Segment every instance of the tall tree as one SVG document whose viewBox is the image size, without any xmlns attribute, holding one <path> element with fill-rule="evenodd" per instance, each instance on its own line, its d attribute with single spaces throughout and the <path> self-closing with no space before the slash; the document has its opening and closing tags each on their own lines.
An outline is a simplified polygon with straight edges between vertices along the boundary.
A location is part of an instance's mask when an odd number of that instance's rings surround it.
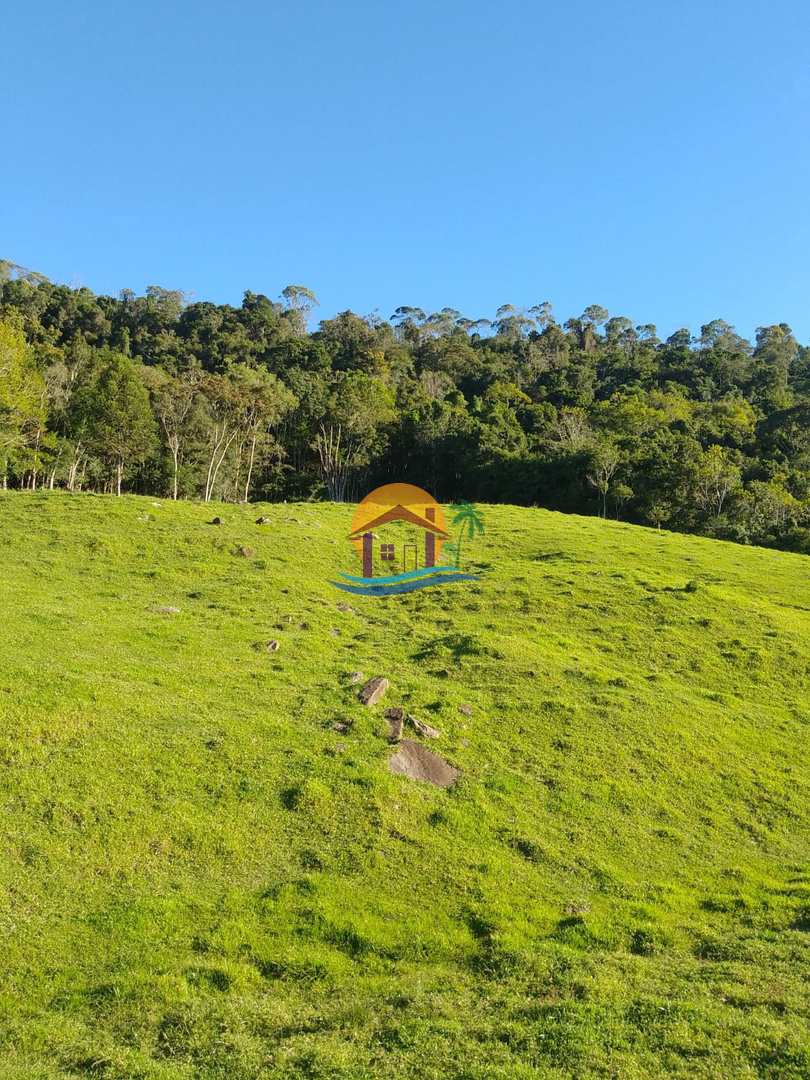
<svg viewBox="0 0 810 1080">
<path fill-rule="evenodd" d="M 700 508 L 717 516 L 721 514 L 729 495 L 741 485 L 741 471 L 733 459 L 729 451 L 718 445 L 713 445 L 702 453 L 693 470 L 692 483 L 695 500 Z"/>
<path fill-rule="evenodd" d="M 393 394 L 381 379 L 358 372 L 350 372 L 336 380 L 330 399 L 327 415 L 322 422 L 314 443 L 318 458 L 321 477 L 330 499 L 334 501 L 343 501 L 361 469 L 368 464 L 373 454 L 381 451 L 385 441 L 384 430 L 395 417 Z"/>
<path fill-rule="evenodd" d="M 186 442 L 191 433 L 193 417 L 200 398 L 200 389 L 203 376 L 199 368 L 191 366 L 174 377 L 159 367 L 145 369 L 144 377 L 151 394 L 153 408 L 161 427 L 164 439 L 172 461 L 172 499 L 177 501 L 179 486 L 179 470 Z"/>
<path fill-rule="evenodd" d="M 238 401 L 238 461 L 235 487 L 241 494 L 240 481 L 243 452 L 247 454 L 246 473 L 244 488 L 244 502 L 249 500 L 257 449 L 268 440 L 271 430 L 277 426 L 285 414 L 297 405 L 297 398 L 276 376 L 261 369 L 252 369 L 243 365 L 236 365 L 231 370 Z"/>
<path fill-rule="evenodd" d="M 8 483 L 8 462 L 10 457 L 31 445 L 43 429 L 46 413 L 46 390 L 44 380 L 36 368 L 31 351 L 21 330 L 6 322 L 0 322 L 0 447 L 2 474 L 1 482 L 4 489 Z"/>
<path fill-rule="evenodd" d="M 303 285 L 287 285 L 282 291 L 282 297 L 285 303 L 287 313 L 296 332 L 302 334 L 306 332 L 307 321 L 309 314 L 313 307 L 318 306 L 319 302 L 314 292 Z"/>
<path fill-rule="evenodd" d="M 226 375 L 209 375 L 203 380 L 202 389 L 205 399 L 208 433 L 208 463 L 205 481 L 204 499 L 206 503 L 211 501 L 219 472 L 226 457 L 239 432 L 239 423 L 240 401 L 232 381 Z"/>
<path fill-rule="evenodd" d="M 598 491 L 601 498 L 601 517 L 607 518 L 607 498 L 612 480 L 618 469 L 621 459 L 620 453 L 617 447 L 608 440 L 601 440 L 591 452 L 587 476 L 588 482 Z"/>
<path fill-rule="evenodd" d="M 151 411 L 148 392 L 133 361 L 122 354 L 109 351 L 99 353 L 98 362 L 78 392 L 77 409 L 83 418 L 91 445 L 100 458 L 109 467 L 116 495 L 121 495 L 125 472 L 129 467 L 142 463 L 156 444 L 156 425 Z"/>
</svg>

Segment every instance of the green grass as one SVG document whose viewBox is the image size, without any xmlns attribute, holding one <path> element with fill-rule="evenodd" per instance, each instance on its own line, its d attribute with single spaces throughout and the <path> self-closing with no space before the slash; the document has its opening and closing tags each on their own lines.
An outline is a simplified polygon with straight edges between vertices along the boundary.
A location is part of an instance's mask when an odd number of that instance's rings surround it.
<svg viewBox="0 0 810 1080">
<path fill-rule="evenodd" d="M 487 535 L 467 548 L 470 565 L 487 568 L 479 583 L 381 600 L 347 598 L 328 584 L 337 569 L 350 569 L 349 506 L 199 506 L 141 498 L 0 494 L 0 843 L 0 1077 L 33 1078 L 465 1078 L 802 1077 L 810 1076 L 810 559 L 524 508 L 486 507 Z M 383 707 L 363 708 L 346 676 L 356 670 L 391 678 L 386 704 L 401 704 L 443 732 L 437 748 L 464 773 L 449 793 L 388 774 Z M 346 736 L 331 729 L 342 718 L 355 721 Z"/>
</svg>

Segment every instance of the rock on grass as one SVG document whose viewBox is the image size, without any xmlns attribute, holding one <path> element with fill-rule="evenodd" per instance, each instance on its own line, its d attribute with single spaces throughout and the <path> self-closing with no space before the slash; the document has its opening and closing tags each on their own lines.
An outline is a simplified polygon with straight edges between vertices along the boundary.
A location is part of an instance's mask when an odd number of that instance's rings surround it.
<svg viewBox="0 0 810 1080">
<path fill-rule="evenodd" d="M 371 679 L 364 685 L 358 695 L 361 702 L 367 706 L 371 706 L 377 703 L 384 695 L 387 691 L 390 685 L 389 679 L 377 676 Z"/>
<path fill-rule="evenodd" d="M 405 776 L 411 779 L 430 783 L 441 788 L 450 788 L 457 780 L 461 772 L 448 763 L 440 756 L 414 740 L 405 739 L 400 742 L 396 751 L 389 759 L 389 768 L 392 773 Z"/>
<path fill-rule="evenodd" d="M 441 734 L 439 730 L 429 725 L 408 713 L 407 719 L 416 732 L 424 737 L 434 739 L 439 738 Z"/>
<path fill-rule="evenodd" d="M 405 718 L 405 710 L 401 707 L 391 707 L 385 710 L 385 717 L 388 723 L 389 730 L 388 737 L 390 742 L 396 743 L 401 739 L 402 735 Z"/>
</svg>

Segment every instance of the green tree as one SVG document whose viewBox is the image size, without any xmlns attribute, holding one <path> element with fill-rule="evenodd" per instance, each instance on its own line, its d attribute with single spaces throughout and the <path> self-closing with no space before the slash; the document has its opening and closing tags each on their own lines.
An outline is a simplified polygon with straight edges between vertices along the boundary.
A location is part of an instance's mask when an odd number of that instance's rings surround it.
<svg viewBox="0 0 810 1080">
<path fill-rule="evenodd" d="M 696 503 L 703 511 L 719 516 L 722 512 L 729 495 L 741 486 L 741 471 L 733 459 L 729 451 L 717 445 L 713 445 L 703 452 L 695 464 L 692 475 L 692 489 Z"/>
<path fill-rule="evenodd" d="M 315 438 L 314 444 L 318 457 L 320 476 L 331 501 L 344 501 L 360 469 L 368 465 L 374 455 L 381 452 L 385 440 L 384 429 L 395 417 L 393 394 L 381 379 L 356 371 L 341 375 L 334 385 L 326 415 Z"/>
<path fill-rule="evenodd" d="M 158 366 L 144 370 L 144 380 L 150 392 L 154 412 L 159 422 L 164 440 L 172 461 L 172 497 L 175 502 L 178 498 L 180 466 L 187 441 L 195 427 L 195 414 L 200 398 L 200 388 L 203 376 L 199 368 L 191 366 L 174 377 Z"/>
<path fill-rule="evenodd" d="M 21 330 L 7 322 L 0 322 L 0 453 L 2 457 L 2 486 L 8 487 L 8 459 L 31 445 L 42 433 L 46 415 L 46 389 L 44 380 L 35 365 L 32 353 Z"/>
<path fill-rule="evenodd" d="M 295 333 L 306 334 L 307 320 L 313 307 L 318 306 L 319 302 L 314 292 L 303 285 L 288 285 L 283 289 L 281 294 L 286 306 L 286 313 Z"/>
<path fill-rule="evenodd" d="M 211 502 L 219 473 L 231 447 L 239 433 L 241 401 L 232 380 L 225 375 L 214 374 L 206 376 L 201 385 L 201 391 L 204 395 L 208 449 L 208 458 L 204 489 L 204 502 Z"/>
<path fill-rule="evenodd" d="M 234 486 L 238 495 L 242 495 L 241 473 L 243 454 L 246 458 L 246 475 L 243 494 L 244 503 L 249 499 L 257 451 L 265 449 L 271 432 L 279 423 L 285 414 L 297 405 L 297 398 L 276 376 L 262 369 L 253 369 L 243 365 L 236 365 L 231 370 L 230 374 L 235 386 L 238 404 L 237 424 L 238 428 L 236 476 Z"/>
<path fill-rule="evenodd" d="M 621 458 L 618 448 L 608 440 L 601 440 L 591 452 L 587 473 L 588 482 L 598 491 L 601 497 L 601 517 L 607 518 L 607 498 L 612 480 L 619 466 Z"/>
<path fill-rule="evenodd" d="M 157 444 L 156 426 L 150 407 L 149 394 L 134 362 L 124 355 L 110 351 L 104 351 L 98 355 L 96 363 L 77 395 L 77 410 L 81 417 L 92 448 L 109 469 L 116 494 L 121 495 L 125 470 L 144 461 Z"/>
<path fill-rule="evenodd" d="M 498 336 L 514 342 L 520 341 L 532 328 L 536 318 L 529 315 L 522 309 L 517 308 L 510 304 L 504 304 L 498 308 L 492 326 Z"/>
<path fill-rule="evenodd" d="M 753 367 L 750 392 L 753 399 L 770 411 L 776 409 L 785 408 L 791 404 L 791 395 L 789 389 L 790 376 L 799 356 L 799 347 L 789 325 L 781 324 L 757 328 Z"/>
<path fill-rule="evenodd" d="M 749 484 L 744 494 L 744 513 L 755 541 L 769 541 L 787 527 L 795 527 L 803 514 L 802 504 L 777 480 L 764 481 L 754 481 Z"/>
</svg>

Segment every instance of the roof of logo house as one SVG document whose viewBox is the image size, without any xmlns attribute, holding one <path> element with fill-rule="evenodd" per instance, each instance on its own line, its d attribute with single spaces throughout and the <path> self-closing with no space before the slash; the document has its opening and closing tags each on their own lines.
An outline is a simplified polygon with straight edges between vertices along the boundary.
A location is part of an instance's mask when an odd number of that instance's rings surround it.
<svg viewBox="0 0 810 1080">
<path fill-rule="evenodd" d="M 360 553 L 362 536 L 372 529 L 397 520 L 417 525 L 436 536 L 438 557 L 442 541 L 449 539 L 443 509 L 430 494 L 417 486 L 403 483 L 392 483 L 380 487 L 371 492 L 357 505 L 349 538 Z"/>
<path fill-rule="evenodd" d="M 384 597 L 462 581 L 477 580 L 476 575 L 464 573 L 455 565 L 438 563 L 442 544 L 450 538 L 443 509 L 429 493 L 411 484 L 392 483 L 376 488 L 357 505 L 348 538 L 362 561 L 362 577 L 340 570 L 339 575 L 346 580 L 331 582 L 339 589 L 361 596 Z M 424 533 L 424 551 L 421 567 L 417 544 L 407 532 L 398 534 L 398 542 L 391 542 L 394 537 L 382 538 L 373 530 L 393 522 L 419 527 Z"/>
</svg>

